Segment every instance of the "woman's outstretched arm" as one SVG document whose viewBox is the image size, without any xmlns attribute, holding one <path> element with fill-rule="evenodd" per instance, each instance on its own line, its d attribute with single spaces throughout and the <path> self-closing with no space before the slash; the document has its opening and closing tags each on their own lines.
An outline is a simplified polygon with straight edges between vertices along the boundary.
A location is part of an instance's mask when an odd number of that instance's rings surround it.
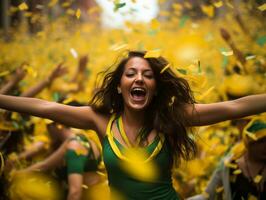
<svg viewBox="0 0 266 200">
<path fill-rule="evenodd" d="M 195 104 L 194 109 L 192 105 L 188 105 L 186 109 L 187 109 L 187 116 L 189 121 L 190 121 L 192 126 L 198 126 L 214 124 L 222 121 L 235 119 L 244 117 L 261 113 L 266 112 L 266 94 L 261 94 L 257 95 L 251 95 L 230 101 L 226 101 L 222 102 L 207 104 Z"/>
<path fill-rule="evenodd" d="M 35 98 L 19 97 L 4 95 L 0 95 L 0 108 L 21 113 L 27 114 L 43 118 L 45 118 L 73 127 L 85 129 L 90 129 L 97 130 L 96 124 L 98 124 L 101 120 L 98 122 L 100 116 L 93 111 L 91 107 L 87 106 L 77 107 L 47 101 Z"/>
</svg>

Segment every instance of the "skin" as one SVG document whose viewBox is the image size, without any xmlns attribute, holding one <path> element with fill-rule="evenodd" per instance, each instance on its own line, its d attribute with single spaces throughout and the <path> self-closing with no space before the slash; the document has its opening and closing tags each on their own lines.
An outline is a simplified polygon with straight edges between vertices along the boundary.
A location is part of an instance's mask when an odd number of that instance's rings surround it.
<svg viewBox="0 0 266 200">
<path fill-rule="evenodd" d="M 13 97 L 4 95 L 0 95 L 0 106 L 1 108 L 18 112 L 23 112 L 32 115 L 53 120 L 71 127 L 86 129 L 91 129 L 96 131 L 101 139 L 106 136 L 106 129 L 110 116 L 97 113 L 89 106 L 75 107 L 65 105 L 33 98 Z M 208 104 L 195 104 L 194 110 L 192 105 L 186 105 L 186 116 L 193 126 L 198 126 L 214 124 L 222 121 L 234 119 L 256 114 L 266 111 L 266 94 L 259 95 L 254 95 L 248 96 L 231 101 L 220 102 Z M 127 98 L 129 91 L 125 90 L 129 87 L 124 86 L 124 77 L 122 77 L 120 84 L 123 97 L 125 96 L 124 102 L 125 108 L 123 114 L 122 112 L 124 126 L 127 132 L 128 127 L 132 129 L 140 127 L 140 122 L 144 115 L 143 115 L 145 108 L 148 104 L 139 105 L 133 106 Z M 127 64 L 128 68 L 131 62 L 133 68 L 135 68 L 137 72 L 144 72 L 142 71 L 148 67 L 144 65 L 140 65 L 141 62 L 131 58 Z M 148 94 L 153 95 L 153 89 L 149 88 Z M 148 85 L 145 77 L 144 79 L 143 77 L 144 85 Z M 134 141 L 134 136 L 129 138 Z M 135 77 L 132 81 L 138 81 Z"/>
<path fill-rule="evenodd" d="M 34 171 L 45 171 L 51 169 L 53 169 L 62 165 L 63 165 L 64 160 L 64 156 L 67 150 L 81 151 L 83 155 L 87 155 L 88 151 L 83 145 L 76 141 L 67 139 L 57 150 L 44 160 L 33 165 L 23 170 L 17 171 L 17 173 L 27 172 Z M 69 189 L 68 193 L 67 200 L 78 200 L 81 198 L 82 194 L 82 185 L 84 184 L 88 186 L 94 185 L 102 181 L 102 177 L 98 174 L 95 172 L 86 172 L 83 174 L 78 174 L 74 173 L 68 175 L 68 185 Z M 95 157 L 99 157 L 100 155 L 100 151 L 95 143 L 91 140 L 90 141 L 91 147 Z M 62 129 L 58 130 L 58 132 L 63 131 Z M 71 132 L 70 130 L 67 131 Z M 73 132 L 72 135 L 74 135 Z"/>
</svg>

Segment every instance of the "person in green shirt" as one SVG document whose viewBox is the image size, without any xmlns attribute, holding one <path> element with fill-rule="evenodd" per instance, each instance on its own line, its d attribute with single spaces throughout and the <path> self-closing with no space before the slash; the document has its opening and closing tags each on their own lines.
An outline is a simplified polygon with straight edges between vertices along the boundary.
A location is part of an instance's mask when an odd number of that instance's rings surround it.
<svg viewBox="0 0 266 200">
<path fill-rule="evenodd" d="M 103 148 L 103 156 L 107 172 L 112 199 L 153 199 L 176 200 L 181 199 L 173 187 L 171 179 L 171 170 L 174 164 L 178 164 L 181 159 L 187 160 L 194 157 L 197 151 L 194 139 L 189 134 L 192 127 L 212 124 L 227 120 L 253 115 L 266 111 L 266 94 L 246 96 L 235 100 L 208 104 L 200 104 L 196 103 L 187 80 L 176 75 L 171 69 L 167 60 L 160 56 L 153 57 L 142 51 L 130 51 L 114 70 L 106 72 L 101 86 L 96 91 L 88 106 L 78 107 L 69 106 L 34 98 L 13 97 L 0 94 L 0 108 L 25 113 L 55 121 L 71 127 L 95 130 L 102 142 Z"/>
</svg>

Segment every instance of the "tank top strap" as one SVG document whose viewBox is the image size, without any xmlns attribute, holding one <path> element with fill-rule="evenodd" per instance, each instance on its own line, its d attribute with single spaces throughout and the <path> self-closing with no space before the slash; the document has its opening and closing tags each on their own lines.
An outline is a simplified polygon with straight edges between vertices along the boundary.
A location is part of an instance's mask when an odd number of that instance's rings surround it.
<svg viewBox="0 0 266 200">
<path fill-rule="evenodd" d="M 108 141 L 112 149 L 116 155 L 118 157 L 122 160 L 129 161 L 127 162 L 132 162 L 131 160 L 126 157 L 126 156 L 122 154 L 120 150 L 116 144 L 114 140 L 114 135 L 112 129 L 112 125 L 114 121 L 116 118 L 116 114 L 113 114 L 110 118 L 109 122 L 108 123 L 106 133 Z M 159 153 L 163 146 L 165 139 L 164 135 L 161 133 L 159 133 L 159 141 L 157 145 L 151 154 L 144 162 L 145 163 L 150 161 L 151 160 Z"/>
</svg>

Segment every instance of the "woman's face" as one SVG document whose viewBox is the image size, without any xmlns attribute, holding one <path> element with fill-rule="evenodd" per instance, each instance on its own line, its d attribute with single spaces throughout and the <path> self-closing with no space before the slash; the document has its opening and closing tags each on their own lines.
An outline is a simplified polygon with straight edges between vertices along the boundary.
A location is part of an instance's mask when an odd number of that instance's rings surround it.
<svg viewBox="0 0 266 200">
<path fill-rule="evenodd" d="M 258 139 L 260 140 L 254 142 L 250 142 L 247 146 L 249 156 L 253 159 L 259 161 L 266 161 L 266 147 L 265 149 L 266 143 L 266 137 L 265 137 L 261 139 Z"/>
<path fill-rule="evenodd" d="M 147 107 L 153 98 L 155 94 L 156 90 L 156 82 L 155 78 L 154 73 L 147 60 L 140 57 L 133 57 L 126 63 L 124 71 L 121 78 L 119 88 L 120 86 L 124 102 L 124 106 L 130 109 L 137 110 L 141 110 Z"/>
</svg>

